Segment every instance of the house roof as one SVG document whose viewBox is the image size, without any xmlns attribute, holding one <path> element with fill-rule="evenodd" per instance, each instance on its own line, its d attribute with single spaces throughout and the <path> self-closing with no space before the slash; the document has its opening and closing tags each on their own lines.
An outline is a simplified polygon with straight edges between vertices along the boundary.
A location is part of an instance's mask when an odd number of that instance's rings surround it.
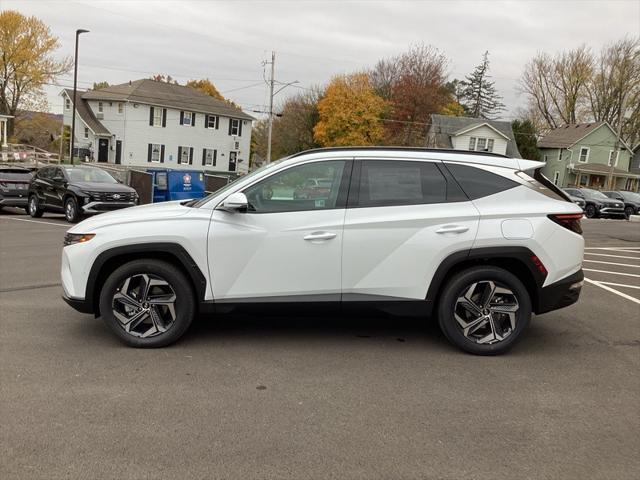
<svg viewBox="0 0 640 480">
<path fill-rule="evenodd" d="M 609 174 L 611 170 L 610 166 L 604 164 L 588 163 L 576 163 L 574 166 L 574 170 L 586 173 Z M 614 167 L 613 174 L 617 176 L 629 176 L 630 172 Z M 631 176 L 633 176 L 633 172 L 631 172 Z"/>
<path fill-rule="evenodd" d="M 89 128 L 93 131 L 95 135 L 111 135 L 111 133 L 95 116 L 93 112 L 89 107 L 87 103 L 82 97 L 85 92 L 81 91 L 77 91 L 77 97 L 81 100 L 77 102 L 76 111 L 78 115 L 87 126 Z M 63 89 L 64 93 L 68 96 L 71 101 L 73 101 L 73 89 Z"/>
<path fill-rule="evenodd" d="M 464 127 L 453 134 L 455 136 L 461 135 L 469 132 L 481 127 L 485 126 L 494 131 L 507 140 L 510 138 L 507 135 L 501 132 L 496 128 L 492 126 L 486 122 L 482 122 L 480 123 L 476 123 L 466 127 Z"/>
<path fill-rule="evenodd" d="M 214 98 L 193 88 L 149 79 L 142 79 L 123 84 L 110 86 L 96 90 L 90 90 L 82 94 L 82 98 L 88 100 L 125 101 L 168 107 L 183 110 L 206 113 L 248 120 L 254 120 L 254 118 L 228 103 Z"/>
<path fill-rule="evenodd" d="M 538 143 L 538 148 L 567 148 L 575 144 L 580 140 L 605 124 L 607 122 L 594 122 L 592 123 L 569 124 L 559 127 L 548 132 Z"/>
<path fill-rule="evenodd" d="M 510 122 L 466 117 L 456 117 L 437 114 L 431 115 L 431 125 L 430 130 L 435 140 L 435 147 L 440 148 L 453 149 L 451 137 L 468 131 L 483 125 L 489 126 L 507 139 L 506 156 L 516 158 L 522 158 L 517 148 L 512 128 Z"/>
</svg>

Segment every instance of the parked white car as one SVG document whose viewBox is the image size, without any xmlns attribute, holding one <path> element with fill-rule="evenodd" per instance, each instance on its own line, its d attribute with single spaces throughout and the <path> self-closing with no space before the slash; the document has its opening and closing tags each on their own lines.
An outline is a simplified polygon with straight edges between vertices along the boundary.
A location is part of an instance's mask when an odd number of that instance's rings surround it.
<svg viewBox="0 0 640 480">
<path fill-rule="evenodd" d="M 441 329 L 452 344 L 474 354 L 497 354 L 509 349 L 527 327 L 532 313 L 540 314 L 577 302 L 583 281 L 582 264 L 584 243 L 580 227 L 581 209 L 539 173 L 543 163 L 486 153 L 394 148 L 339 148 L 308 151 L 271 163 L 203 199 L 140 206 L 87 219 L 68 230 L 62 255 L 62 278 L 65 300 L 78 311 L 101 315 L 113 332 L 129 346 L 156 347 L 171 344 L 183 335 L 197 312 L 218 313 L 236 309 L 296 304 L 303 308 L 310 306 L 373 306 L 387 311 L 427 317 L 436 311 Z M 302 199 L 293 194 L 310 179 L 326 178 L 326 193 Z"/>
</svg>

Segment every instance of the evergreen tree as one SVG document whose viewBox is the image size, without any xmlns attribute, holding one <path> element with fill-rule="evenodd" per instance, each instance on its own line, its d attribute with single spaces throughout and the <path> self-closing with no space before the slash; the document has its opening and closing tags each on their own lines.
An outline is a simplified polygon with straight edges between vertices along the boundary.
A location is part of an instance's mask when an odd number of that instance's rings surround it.
<svg viewBox="0 0 640 480">
<path fill-rule="evenodd" d="M 469 116 L 477 118 L 494 119 L 498 113 L 504 110 L 505 105 L 501 102 L 502 98 L 497 92 L 494 86 L 494 82 L 490 81 L 490 77 L 488 73 L 489 69 L 488 50 L 483 56 L 483 60 L 470 75 L 466 76 L 464 81 L 461 82 L 462 88 L 461 96 L 463 105 L 468 112 Z"/>
<path fill-rule="evenodd" d="M 537 140 L 538 132 L 532 121 L 528 119 L 520 120 L 515 119 L 512 123 L 512 127 L 518 150 L 523 159 L 540 160 L 540 152 L 537 146 Z"/>
</svg>

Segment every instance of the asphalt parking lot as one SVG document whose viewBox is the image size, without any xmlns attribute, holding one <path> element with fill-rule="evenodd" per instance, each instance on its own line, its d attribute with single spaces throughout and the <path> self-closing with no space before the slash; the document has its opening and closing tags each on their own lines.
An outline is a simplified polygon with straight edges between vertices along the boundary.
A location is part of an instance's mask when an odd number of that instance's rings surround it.
<svg viewBox="0 0 640 480">
<path fill-rule="evenodd" d="M 197 320 L 183 340 L 169 349 L 139 350 L 123 347 L 98 319 L 72 311 L 60 298 L 59 255 L 67 224 L 53 214 L 34 221 L 16 211 L 0 211 L 0 479 L 114 478 L 239 478 L 494 479 L 539 478 L 638 479 L 640 461 L 640 224 L 619 220 L 584 220 L 587 248 L 584 267 L 587 281 L 579 304 L 535 318 L 525 338 L 507 355 L 493 358 L 468 356 L 450 347 L 433 323 L 399 318 L 262 318 L 239 316 Z"/>
</svg>

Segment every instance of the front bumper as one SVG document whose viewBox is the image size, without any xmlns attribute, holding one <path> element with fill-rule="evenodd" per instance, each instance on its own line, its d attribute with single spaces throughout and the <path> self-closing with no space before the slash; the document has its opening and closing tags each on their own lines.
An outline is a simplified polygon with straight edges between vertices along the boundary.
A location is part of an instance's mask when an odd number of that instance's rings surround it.
<svg viewBox="0 0 640 480">
<path fill-rule="evenodd" d="M 63 293 L 62 297 L 65 302 L 77 311 L 83 313 L 90 314 L 94 313 L 92 304 L 84 299 L 78 299 L 70 297 L 65 293 Z"/>
<path fill-rule="evenodd" d="M 621 208 L 609 207 L 604 207 L 599 209 L 599 214 L 602 216 L 624 216 L 624 208 L 620 207 Z"/>
<path fill-rule="evenodd" d="M 137 204 L 134 202 L 114 202 L 92 201 L 82 206 L 83 213 L 99 213 L 117 210 L 134 206 Z"/>
<path fill-rule="evenodd" d="M 584 279 L 584 275 L 581 268 L 579 271 L 552 284 L 542 288 L 538 292 L 536 305 L 533 312 L 540 314 L 566 307 L 575 303 L 578 301 Z"/>
</svg>

